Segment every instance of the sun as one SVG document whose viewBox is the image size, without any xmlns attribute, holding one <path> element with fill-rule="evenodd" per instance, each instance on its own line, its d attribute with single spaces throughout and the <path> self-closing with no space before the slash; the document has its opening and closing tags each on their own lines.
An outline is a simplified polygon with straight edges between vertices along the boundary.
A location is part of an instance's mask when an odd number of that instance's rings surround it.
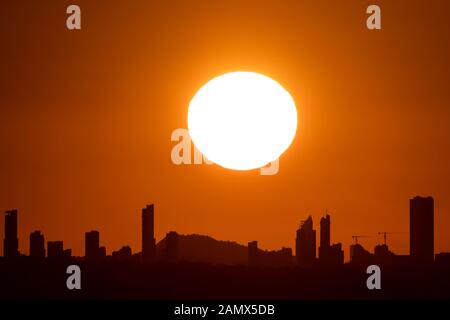
<svg viewBox="0 0 450 320">
<path fill-rule="evenodd" d="M 188 113 L 188 128 L 193 144 L 207 159 L 225 168 L 236 170 L 249 170 L 262 167 L 275 160 L 289 147 L 295 136 L 297 128 L 297 112 L 294 100 L 291 96 L 279 83 L 264 75 L 252 72 L 230 72 L 214 78 L 201 87 L 190 102 Z"/>
</svg>

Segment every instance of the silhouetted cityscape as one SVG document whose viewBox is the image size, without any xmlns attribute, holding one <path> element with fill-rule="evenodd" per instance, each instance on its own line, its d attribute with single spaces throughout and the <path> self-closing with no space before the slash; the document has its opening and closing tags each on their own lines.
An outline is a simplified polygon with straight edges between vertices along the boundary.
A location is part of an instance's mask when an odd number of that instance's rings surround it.
<svg viewBox="0 0 450 320">
<path fill-rule="evenodd" d="M 313 226 L 312 216 L 301 222 L 296 234 L 295 258 L 293 257 L 292 249 L 283 247 L 282 250 L 269 252 L 270 258 L 263 258 L 268 252 L 259 249 L 257 241 L 248 242 L 248 264 L 252 266 L 279 266 L 298 265 L 304 267 L 312 266 L 317 263 L 329 265 L 344 265 L 344 253 L 341 243 L 331 244 L 331 216 L 327 213 L 320 221 L 320 239 L 317 257 L 316 252 L 316 231 Z M 429 263 L 434 261 L 434 201 L 432 197 L 417 197 L 410 200 L 410 256 L 397 255 L 390 251 L 387 243 L 377 245 L 372 253 L 363 248 L 357 241 L 359 236 L 353 236 L 355 243 L 350 246 L 350 263 L 360 263 L 364 264 L 377 263 Z M 156 240 L 154 236 L 154 204 L 151 204 L 142 209 L 142 251 L 139 255 L 146 261 L 153 261 L 160 259 L 176 263 L 179 259 L 179 234 L 173 231 L 168 232 L 165 238 L 165 252 L 157 258 L 156 253 Z M 46 256 L 45 239 L 41 231 L 38 230 L 31 232 L 29 241 L 30 257 L 37 258 L 60 258 L 72 256 L 71 249 L 64 249 L 63 241 L 47 241 L 47 254 Z M 4 253 L 4 257 L 8 259 L 23 256 L 18 249 L 18 209 L 5 211 Z M 85 259 L 100 259 L 106 257 L 106 246 L 100 246 L 100 232 L 93 230 L 85 233 Z M 125 246 L 117 251 L 113 251 L 111 257 L 123 258 L 132 257 L 132 251 L 129 246 Z M 450 253 L 441 253 L 436 255 L 437 262 L 450 259 Z M 386 241 L 388 232 L 383 232 Z"/>
<path fill-rule="evenodd" d="M 241 271 L 243 267 L 252 275 L 268 272 L 261 278 L 268 282 L 273 273 L 282 272 L 272 270 L 289 270 L 294 273 L 321 275 L 328 273 L 350 277 L 345 270 L 360 270 L 355 273 L 360 275 L 361 268 L 373 264 L 385 266 L 399 272 L 399 268 L 404 267 L 408 270 L 423 270 L 423 268 L 438 268 L 438 271 L 445 270 L 446 277 L 442 283 L 450 288 L 450 253 L 445 252 L 434 255 L 434 201 L 432 197 L 416 197 L 410 200 L 410 224 L 409 229 L 410 255 L 397 255 L 390 250 L 387 244 L 388 235 L 395 232 L 380 232 L 384 237 L 384 243 L 376 246 L 372 254 L 357 241 L 363 235 L 353 235 L 354 242 L 350 247 L 350 261 L 344 264 L 344 251 L 341 243 L 332 244 L 331 229 L 331 216 L 327 213 L 320 220 L 320 238 L 318 251 L 316 247 L 316 233 L 311 215 L 301 222 L 296 234 L 295 249 L 295 257 L 292 249 L 284 247 L 275 251 L 260 250 L 257 241 L 250 241 L 246 247 L 233 242 L 218 241 L 206 236 L 194 235 L 189 236 L 181 235 L 174 231 L 169 231 L 161 241 L 156 243 L 154 228 L 155 206 L 151 204 L 142 209 L 142 251 L 134 254 L 128 245 L 124 246 L 110 255 L 106 255 L 106 247 L 101 245 L 100 233 L 96 230 L 85 232 L 85 257 L 72 257 L 71 249 L 64 248 L 63 241 L 48 241 L 45 249 L 45 235 L 39 230 L 31 232 L 29 239 L 29 257 L 20 253 L 18 247 L 18 210 L 5 211 L 4 256 L 0 269 L 2 277 L 7 277 L 21 269 L 20 265 L 35 264 L 42 266 L 43 262 L 50 263 L 52 267 L 74 262 L 97 266 L 102 265 L 116 270 L 117 266 L 129 262 L 137 269 L 139 264 L 152 270 L 156 268 L 162 273 L 168 272 L 167 268 L 177 268 L 176 270 L 188 270 L 192 268 L 197 272 L 203 268 L 207 268 L 206 273 L 215 274 L 219 277 L 226 266 L 237 266 Z M 140 269 L 134 276 L 129 274 L 119 282 L 129 281 L 133 284 L 125 284 L 134 288 L 132 276 L 145 277 L 145 271 Z M 283 295 L 279 293 L 275 297 L 298 297 L 287 288 Z M 8 292 L 4 291 L 1 296 L 8 296 Z M 319 299 L 328 295 L 318 294 Z M 326 285 L 322 284 L 322 290 L 326 290 Z M 158 297 L 157 292 L 153 292 L 154 297 Z M 209 268 L 215 268 L 213 273 Z M 314 297 L 313 294 L 306 297 Z"/>
</svg>

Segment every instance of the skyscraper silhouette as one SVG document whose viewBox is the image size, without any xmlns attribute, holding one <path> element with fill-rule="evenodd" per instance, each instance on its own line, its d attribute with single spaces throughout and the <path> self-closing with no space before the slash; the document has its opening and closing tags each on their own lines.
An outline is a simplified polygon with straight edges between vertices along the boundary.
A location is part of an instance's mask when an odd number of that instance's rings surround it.
<svg viewBox="0 0 450 320">
<path fill-rule="evenodd" d="M 302 222 L 299 229 L 297 230 L 296 245 L 296 255 L 297 263 L 302 266 L 309 266 L 315 262 L 316 256 L 316 232 L 313 228 L 313 224 L 312 217 L 309 215 L 308 219 Z"/>
<path fill-rule="evenodd" d="M 331 227 L 330 228 L 331 222 L 330 215 L 327 214 L 326 216 L 321 218 L 320 223 L 320 236 L 319 257 L 319 261 L 324 264 L 329 265 L 339 265 L 343 264 L 344 260 L 344 255 L 341 243 L 336 243 L 338 244 L 331 245 L 331 237 L 330 233 Z"/>
<path fill-rule="evenodd" d="M 329 256 L 331 243 L 330 238 L 330 216 L 327 214 L 326 216 L 321 218 L 320 223 L 320 235 L 319 256 L 319 261 L 322 262 L 327 262 Z"/>
<path fill-rule="evenodd" d="M 43 234 L 42 235 L 40 231 L 35 231 L 30 234 L 30 255 L 31 257 L 44 258 L 45 256 L 45 240 Z"/>
<path fill-rule="evenodd" d="M 329 248 L 331 244 L 330 235 L 330 223 L 331 225 L 330 218 L 330 217 L 327 213 L 326 216 L 321 218 L 320 223 L 320 238 L 319 255 L 320 258 L 320 248 Z"/>
<path fill-rule="evenodd" d="M 417 196 L 410 200 L 410 254 L 413 261 L 420 262 L 432 262 L 434 259 L 434 201 L 432 197 L 421 197 Z"/>
<path fill-rule="evenodd" d="M 8 258 L 15 257 L 19 255 L 18 248 L 17 224 L 17 210 L 10 210 L 5 212 L 5 221 L 4 244 L 4 257 Z"/>
<path fill-rule="evenodd" d="M 153 260 L 155 255 L 155 249 L 154 226 L 154 206 L 155 205 L 151 204 L 142 209 L 142 258 L 145 260 Z"/>
<path fill-rule="evenodd" d="M 99 257 L 100 255 L 99 245 L 100 241 L 99 241 L 100 236 L 98 231 L 92 230 L 94 231 L 86 232 L 85 235 L 85 257 L 88 259 L 94 259 Z"/>
</svg>

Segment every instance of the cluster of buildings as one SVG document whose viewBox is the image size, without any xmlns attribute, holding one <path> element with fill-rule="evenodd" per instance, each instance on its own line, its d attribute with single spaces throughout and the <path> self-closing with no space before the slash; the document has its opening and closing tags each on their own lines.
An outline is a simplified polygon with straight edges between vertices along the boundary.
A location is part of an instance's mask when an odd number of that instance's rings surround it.
<svg viewBox="0 0 450 320">
<path fill-rule="evenodd" d="M 376 246 L 373 254 L 364 249 L 360 244 L 356 243 L 350 247 L 350 251 L 351 261 L 358 263 L 385 263 L 390 264 L 413 263 L 431 263 L 435 260 L 438 262 L 446 262 L 450 261 L 450 253 L 440 253 L 435 256 L 434 251 L 434 201 L 432 197 L 417 197 L 410 199 L 410 222 L 409 229 L 410 251 L 410 255 L 397 255 L 390 251 L 386 243 L 382 244 Z M 384 233 L 385 238 L 386 240 L 386 233 Z"/>
<path fill-rule="evenodd" d="M 46 256 L 49 258 L 70 257 L 72 254 L 71 249 L 64 249 L 63 241 L 47 241 L 47 251 L 45 248 L 45 239 L 41 231 L 33 231 L 30 235 L 30 257 L 38 258 L 42 258 Z M 3 256 L 6 258 L 11 258 L 18 257 L 20 254 L 18 248 L 19 241 L 17 232 L 18 218 L 18 210 L 10 210 L 5 212 L 5 235 L 3 243 Z"/>
<path fill-rule="evenodd" d="M 409 234 L 410 246 L 410 255 L 397 255 L 390 251 L 387 243 L 377 245 L 372 253 L 363 248 L 361 244 L 357 243 L 358 236 L 353 236 L 356 242 L 350 246 L 350 263 L 367 265 L 375 263 L 382 264 L 421 263 L 443 262 L 449 265 L 450 259 L 450 253 L 444 253 L 434 254 L 434 201 L 432 197 L 416 197 L 410 200 L 410 230 Z M 296 235 L 295 257 L 293 258 L 291 249 L 284 248 L 278 253 L 284 257 L 276 262 L 277 265 L 283 265 L 296 264 L 300 266 L 307 267 L 316 265 L 333 266 L 338 266 L 344 264 L 344 253 L 341 243 L 331 244 L 330 229 L 331 222 L 330 215 L 326 214 L 320 221 L 320 240 L 317 255 L 316 238 L 316 231 L 313 227 L 313 221 L 311 216 L 302 221 Z M 249 265 L 266 265 L 260 258 L 264 254 L 262 250 L 258 250 L 256 240 L 248 243 L 248 257 Z M 384 232 L 385 239 L 388 232 Z"/>
<path fill-rule="evenodd" d="M 248 242 L 248 265 L 253 266 L 287 266 L 295 264 L 301 266 L 308 267 L 318 265 L 335 266 L 344 265 L 344 253 L 341 243 L 331 244 L 331 218 L 327 213 L 320 221 L 320 239 L 318 251 L 316 247 L 316 231 L 313 227 L 313 221 L 311 216 L 302 222 L 296 234 L 295 258 L 290 247 L 275 251 L 259 250 L 257 241 Z M 350 262 L 363 264 L 374 263 L 388 263 L 417 262 L 430 263 L 434 261 L 434 202 L 432 197 L 416 197 L 410 200 L 410 255 L 397 255 L 390 251 L 386 243 L 376 246 L 372 254 L 357 243 L 357 236 L 354 236 L 356 243 L 350 246 Z M 63 241 L 48 241 L 45 247 L 45 239 L 41 231 L 33 231 L 29 236 L 30 257 L 39 258 L 68 258 L 72 256 L 71 249 L 64 249 Z M 154 233 L 154 205 L 151 204 L 142 209 L 142 250 L 140 256 L 144 261 L 155 261 L 157 257 L 156 244 Z M 17 220 L 18 210 L 10 210 L 5 212 L 4 258 L 11 258 L 20 256 L 18 248 Z M 100 233 L 94 230 L 85 233 L 85 260 L 94 260 L 106 257 L 106 246 L 100 246 Z M 170 231 L 162 242 L 163 248 L 157 258 L 169 262 L 176 262 L 179 258 L 179 236 L 176 232 Z M 113 259 L 126 259 L 132 257 L 132 251 L 129 246 L 125 246 L 111 254 Z M 450 253 L 442 253 L 435 256 L 437 261 L 450 262 Z"/>
<path fill-rule="evenodd" d="M 257 241 L 248 242 L 248 261 L 250 266 L 259 266 L 276 267 L 289 266 L 295 264 L 305 267 L 310 267 L 318 264 L 318 263 L 329 266 L 344 265 L 344 254 L 341 243 L 331 245 L 330 224 L 330 215 L 326 214 L 320 221 L 320 242 L 318 255 L 317 257 L 316 238 L 316 230 L 314 230 L 312 217 L 310 216 L 305 220 L 301 222 L 300 227 L 297 231 L 296 236 L 295 260 L 292 253 L 292 249 L 283 247 L 281 250 L 268 252 L 258 249 Z"/>
<path fill-rule="evenodd" d="M 32 231 L 29 239 L 30 257 L 37 258 L 68 258 L 72 257 L 72 249 L 64 249 L 64 245 L 63 241 L 46 241 L 41 231 Z M 155 259 L 156 247 L 156 243 L 154 235 L 154 204 L 142 208 L 142 247 L 141 256 L 144 261 L 152 261 Z M 10 259 L 21 256 L 18 247 L 19 242 L 18 235 L 18 210 L 10 210 L 5 212 L 5 228 L 3 245 L 4 251 L 3 257 Z M 85 253 L 84 258 L 87 260 L 97 260 L 107 257 L 105 246 L 100 246 L 100 233 L 95 230 L 85 232 Z M 178 258 L 179 244 L 179 235 L 172 231 L 166 234 L 165 243 L 165 248 L 163 255 L 164 260 L 175 262 Z M 116 251 L 113 251 L 111 257 L 119 259 L 124 259 L 132 257 L 132 251 L 130 246 L 125 246 Z"/>
</svg>

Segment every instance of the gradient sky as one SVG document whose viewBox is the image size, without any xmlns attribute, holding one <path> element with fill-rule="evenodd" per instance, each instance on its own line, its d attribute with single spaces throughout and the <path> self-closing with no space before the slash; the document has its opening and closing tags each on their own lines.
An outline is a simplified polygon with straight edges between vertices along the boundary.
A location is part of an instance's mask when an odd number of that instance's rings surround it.
<svg viewBox="0 0 450 320">
<path fill-rule="evenodd" d="M 6 1 L 0 3 L 0 78 L 0 211 L 19 208 L 19 247 L 24 254 L 29 251 L 28 236 L 32 230 L 43 230 L 46 240 L 62 240 L 77 256 L 84 253 L 84 231 L 100 230 L 102 245 L 106 245 L 108 253 L 128 243 L 135 252 L 140 251 L 140 210 L 148 203 L 155 203 L 155 233 L 158 241 L 171 229 L 184 234 L 197 233 L 242 243 L 257 239 L 261 248 L 294 247 L 295 233 L 301 220 L 312 214 L 316 230 L 326 209 L 332 218 L 332 241 L 344 243 L 346 260 L 352 234 L 374 235 L 360 242 L 369 250 L 382 241 L 377 231 L 409 231 L 409 199 L 416 195 L 432 195 L 435 199 L 435 252 L 450 251 L 450 89 L 450 40 L 450 1 L 376 1 L 382 8 L 382 31 L 370 31 L 365 27 L 366 9 L 371 1 L 202 0 L 170 1 Z M 291 93 L 298 107 L 299 127 L 294 143 L 281 158 L 279 174 L 272 176 L 260 176 L 258 171 L 235 172 L 215 166 L 176 166 L 171 163 L 171 132 L 177 128 L 186 128 L 189 101 L 201 86 L 215 76 L 236 70 L 260 72 L 275 79 Z M 82 31 L 68 31 L 65 26 L 66 6 L 78 3 L 82 11 Z M 409 238 L 406 233 L 388 237 L 389 248 L 398 253 L 409 253 Z"/>
</svg>

